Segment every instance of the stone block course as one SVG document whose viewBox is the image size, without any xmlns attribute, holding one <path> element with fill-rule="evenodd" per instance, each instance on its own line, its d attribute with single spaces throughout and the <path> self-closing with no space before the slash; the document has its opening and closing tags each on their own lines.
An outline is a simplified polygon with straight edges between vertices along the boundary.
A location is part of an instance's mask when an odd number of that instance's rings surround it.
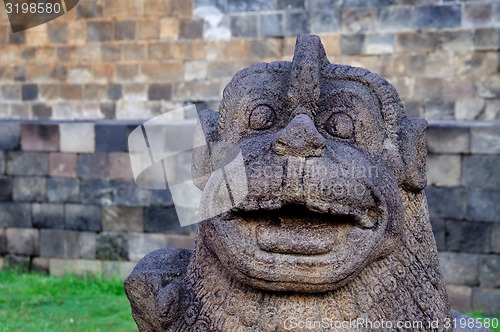
<svg viewBox="0 0 500 332">
<path fill-rule="evenodd" d="M 79 250 L 78 246 L 79 242 L 79 232 L 73 231 L 63 230 L 59 230 L 41 229 L 40 232 L 40 256 L 43 257 L 75 258 L 79 258 Z"/>
<path fill-rule="evenodd" d="M 174 207 L 149 206 L 144 209 L 144 231 L 148 232 L 157 233 L 161 232 L 172 233 L 184 234 L 189 233 L 188 229 L 180 226 L 175 209 Z"/>
<path fill-rule="evenodd" d="M 479 260 L 477 255 L 471 254 L 448 252 L 440 252 L 439 257 L 443 271 L 443 275 L 445 283 L 471 286 L 475 286 L 479 284 Z"/>
<path fill-rule="evenodd" d="M 101 210 L 99 206 L 93 205 L 66 204 L 65 209 L 65 227 L 70 230 L 91 231 L 101 231 Z"/>
<path fill-rule="evenodd" d="M 469 253 L 489 253 L 491 250 L 491 240 L 492 224 L 484 222 L 474 222 L 466 221 L 448 220 L 446 223 L 447 234 L 446 245 L 449 251 Z"/>
<path fill-rule="evenodd" d="M 474 189 L 470 189 L 467 194 L 467 217 L 469 220 L 480 221 L 485 221 L 498 222 L 498 217 L 500 214 L 500 205 L 497 203 L 500 202 L 500 190 Z"/>
<path fill-rule="evenodd" d="M 473 308 L 476 310 L 482 309 L 485 315 L 496 315 L 500 310 L 500 301 L 497 300 L 500 298 L 500 289 L 498 288 L 495 289 L 491 288 L 474 288 L 473 291 L 472 298 Z"/>
<path fill-rule="evenodd" d="M 460 155 L 431 155 L 433 154 L 427 156 L 427 184 L 431 186 L 446 187 L 455 187 L 460 185 L 461 181 L 462 161 Z"/>
<path fill-rule="evenodd" d="M 128 239 L 126 233 L 114 232 L 102 232 L 97 236 L 96 243 L 96 258 L 102 260 L 128 260 Z"/>
<path fill-rule="evenodd" d="M 7 251 L 11 254 L 23 255 L 28 256 L 33 256 L 38 255 L 38 243 L 39 231 L 36 229 L 12 228 L 6 228 L 7 246 Z"/>
<path fill-rule="evenodd" d="M 429 208 L 429 212 L 431 219 L 436 218 L 446 218 L 463 219 L 466 213 L 467 191 L 463 188 L 445 188 L 427 187 L 425 191 Z"/>
<path fill-rule="evenodd" d="M 55 276 L 62 276 L 69 273 L 78 275 L 83 276 L 89 274 L 98 276 L 102 274 L 102 266 L 101 262 L 96 260 L 78 259 L 70 259 L 72 260 L 53 258 L 55 259 L 50 259 L 49 267 L 50 271 L 50 275 Z"/>
<path fill-rule="evenodd" d="M 124 152 L 114 152 L 109 154 L 109 179 L 126 180 L 134 180 L 131 165 L 130 157 L 128 153 Z"/>
<path fill-rule="evenodd" d="M 45 125 L 33 124 L 35 125 L 27 124 L 22 124 L 21 127 L 21 149 L 24 151 L 57 151 L 59 148 L 59 129 L 57 125 Z"/>
<path fill-rule="evenodd" d="M 472 310 L 472 287 L 455 285 L 446 285 L 446 288 L 451 307 L 456 310 L 467 311 Z"/>
<path fill-rule="evenodd" d="M 42 176 L 48 174 L 48 154 L 39 152 L 7 152 L 7 175 L 24 176 Z"/>
<path fill-rule="evenodd" d="M 45 204 L 32 204 L 32 223 L 34 228 L 41 229 L 45 228 L 56 229 L 64 229 L 64 204 Z"/>
<path fill-rule="evenodd" d="M 415 19 L 415 28 L 419 29 L 428 28 L 450 28 L 459 27 L 461 24 L 461 5 L 445 5 L 439 6 L 433 5 L 431 6 L 421 6 L 415 7 L 415 11 L 414 15 Z"/>
<path fill-rule="evenodd" d="M 75 203 L 80 201 L 80 182 L 78 179 L 68 178 L 57 178 L 47 178 L 47 197 L 49 202 L 71 202 Z"/>
<path fill-rule="evenodd" d="M 500 188 L 500 156 L 488 155 L 473 155 L 471 156 L 465 156 L 463 162 L 463 185 L 467 187 L 477 187 L 494 189 L 495 188 Z"/>
<path fill-rule="evenodd" d="M 94 125 L 91 123 L 65 123 L 59 125 L 60 135 L 60 148 L 61 152 L 68 152 L 91 153 L 95 152 L 95 136 Z"/>
<path fill-rule="evenodd" d="M 450 127 L 430 126 L 426 132 L 428 152 L 431 153 L 470 153 L 470 133 L 469 128 L 454 127 Z"/>
<path fill-rule="evenodd" d="M 104 231 L 133 232 L 141 232 L 144 230 L 143 213 L 143 207 L 111 206 L 102 206 L 102 226 Z"/>
<path fill-rule="evenodd" d="M 481 127 L 471 128 L 471 153 L 494 154 L 500 154 L 500 126 L 494 126 L 489 127 Z"/>
<path fill-rule="evenodd" d="M 13 189 L 12 196 L 14 201 L 19 202 L 41 202 L 46 200 L 46 178 L 42 177 L 14 177 L 13 182 Z"/>
<path fill-rule="evenodd" d="M 26 203 L 14 203 L 7 202 L 3 203 L 0 203 L 0 227 L 20 227 L 27 228 L 32 226 L 31 209 L 31 205 Z"/>
<path fill-rule="evenodd" d="M 479 280 L 481 287 L 492 288 L 500 288 L 500 255 L 483 255 L 480 257 L 479 274 Z"/>
<path fill-rule="evenodd" d="M 73 153 L 59 153 L 55 152 L 49 154 L 49 175 L 56 177 L 76 177 L 77 154 Z"/>
<path fill-rule="evenodd" d="M 129 257 L 132 261 L 137 261 L 144 257 L 148 253 L 159 248 L 163 248 L 166 247 L 166 238 L 164 234 L 154 234 L 136 233 L 132 232 L 128 233 Z"/>
</svg>

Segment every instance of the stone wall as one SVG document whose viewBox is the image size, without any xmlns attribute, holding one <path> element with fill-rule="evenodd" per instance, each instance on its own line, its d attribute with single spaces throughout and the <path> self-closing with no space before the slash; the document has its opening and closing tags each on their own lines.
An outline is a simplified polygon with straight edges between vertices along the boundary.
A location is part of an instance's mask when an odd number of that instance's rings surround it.
<svg viewBox="0 0 500 332">
<path fill-rule="evenodd" d="M 47 24 L 15 34 L 11 34 L 5 12 L 0 9 L 0 120 L 0 153 L 0 258 L 0 268 L 6 262 L 60 274 L 67 270 L 127 274 L 135 261 L 157 247 L 192 247 L 193 229 L 178 228 L 169 192 L 141 190 L 133 182 L 128 161 L 126 138 L 131 129 L 143 121 L 188 104 L 217 108 L 222 89 L 238 70 L 256 62 L 292 59 L 296 33 L 309 32 L 320 34 L 331 61 L 364 67 L 382 75 L 397 87 L 410 116 L 420 116 L 430 120 L 483 120 L 497 123 L 433 123 L 429 130 L 428 186 L 427 191 L 432 221 L 452 303 L 458 309 L 482 309 L 491 313 L 500 313 L 499 257 L 500 143 L 498 122 L 500 118 L 500 2 L 492 0 L 467 1 L 451 0 L 257 0 L 85 0 L 67 14 Z M 172 120 L 195 118 L 193 113 L 169 112 Z M 7 120 L 37 120 L 22 123 Z"/>
<path fill-rule="evenodd" d="M 195 226 L 180 228 L 169 191 L 140 189 L 133 180 L 127 148 L 127 136 L 139 123 L 97 122 L 72 123 L 2 121 L 0 125 L 0 266 L 6 262 L 58 275 L 66 271 L 115 273 L 125 276 L 139 259 L 152 250 L 163 247 L 193 248 Z M 426 190 L 432 224 L 453 307 L 464 310 L 484 310 L 488 313 L 499 313 L 500 281 L 500 141 L 500 125 L 488 123 L 431 123 L 428 132 L 428 186 Z M 179 126 L 173 125 L 167 130 L 180 138 L 185 132 L 179 130 Z"/>
<path fill-rule="evenodd" d="M 180 227 L 170 193 L 166 190 L 146 190 L 138 187 L 133 178 L 127 144 L 128 134 L 139 124 L 125 123 L 81 123 L 77 122 L 65 123 L 44 122 L 26 123 L 0 121 L 0 257 L 5 256 L 6 263 L 57 274 L 63 273 L 67 269 L 78 272 L 84 270 L 127 275 L 134 263 L 152 250 L 162 247 L 176 247 L 193 248 L 194 227 Z M 178 126 L 173 126 L 169 131 L 175 131 Z"/>
<path fill-rule="evenodd" d="M 0 118 L 71 120 L 93 119 L 146 119 L 189 103 L 207 104 L 216 108 L 223 88 L 236 71 L 254 62 L 291 59 L 296 33 L 309 32 L 321 34 L 330 59 L 335 62 L 365 67 L 386 77 L 397 87 L 411 115 L 419 115 L 430 120 L 500 120 L 500 76 L 498 72 L 500 39 L 500 4 L 493 0 L 476 1 L 404 0 L 268 0 L 264 1 L 238 0 L 85 0 L 69 13 L 47 24 L 14 34 L 10 33 L 5 10 L 0 12 Z M 178 118 L 194 116 L 190 114 L 175 114 Z"/>
</svg>

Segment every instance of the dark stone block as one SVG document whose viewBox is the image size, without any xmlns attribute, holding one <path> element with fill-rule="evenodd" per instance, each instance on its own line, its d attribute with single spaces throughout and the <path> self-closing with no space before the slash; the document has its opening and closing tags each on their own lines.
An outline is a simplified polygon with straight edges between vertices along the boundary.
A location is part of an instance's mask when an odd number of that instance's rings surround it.
<svg viewBox="0 0 500 332">
<path fill-rule="evenodd" d="M 151 196 L 151 191 L 140 188 L 135 182 L 116 180 L 111 182 L 112 186 L 116 189 L 115 203 L 116 205 L 129 206 L 146 206 L 150 204 Z"/>
<path fill-rule="evenodd" d="M 21 31 L 14 33 L 9 29 L 9 43 L 12 44 L 21 44 L 25 43 L 25 35 L 24 31 Z"/>
<path fill-rule="evenodd" d="M 493 28 L 484 28 L 475 30 L 472 38 L 473 42 L 475 48 L 481 50 L 498 50 L 500 45 L 500 30 Z"/>
<path fill-rule="evenodd" d="M 301 33 L 305 33 L 309 32 L 309 14 L 306 12 L 299 12 L 295 13 L 287 13 L 286 18 L 285 35 L 296 35 Z"/>
<path fill-rule="evenodd" d="M 108 87 L 108 95 L 109 99 L 114 100 L 118 100 L 122 98 L 122 85 L 118 84 L 110 84 Z"/>
<path fill-rule="evenodd" d="M 261 34 L 263 36 L 284 36 L 283 23 L 283 14 L 270 14 L 268 15 L 260 15 L 259 18 L 260 18 Z"/>
<path fill-rule="evenodd" d="M 491 20 L 493 16 L 493 7 L 491 3 L 469 3 L 464 6 L 464 18 L 463 16 L 464 25 L 469 27 L 474 27 L 483 26 L 491 24 Z"/>
<path fill-rule="evenodd" d="M 46 179 L 43 177 L 15 177 L 13 181 L 13 200 L 20 202 L 41 202 L 46 200 Z"/>
<path fill-rule="evenodd" d="M 381 30 L 388 29 L 406 29 L 411 28 L 412 16 L 412 8 L 408 7 L 399 7 L 392 6 L 386 7 L 378 8 L 377 12 L 376 25 L 377 29 Z"/>
<path fill-rule="evenodd" d="M 66 43 L 67 41 L 67 25 L 68 24 L 65 23 L 56 25 L 50 24 L 48 24 L 48 30 L 49 40 L 53 43 Z"/>
<path fill-rule="evenodd" d="M 65 226 L 67 229 L 85 231 L 101 231 L 101 209 L 99 206 L 91 205 L 87 205 L 67 204 L 65 207 Z"/>
<path fill-rule="evenodd" d="M 452 284 L 474 286 L 478 285 L 479 255 L 473 254 L 449 252 L 441 252 L 439 254 L 440 264 L 443 271 L 443 275 L 445 283 Z"/>
<path fill-rule="evenodd" d="M 5 159 L 5 155 L 3 151 L 0 151 L 0 175 L 1 175 L 5 174 L 6 168 Z"/>
<path fill-rule="evenodd" d="M 431 221 L 432 230 L 436 241 L 437 249 L 441 251 L 447 250 L 446 249 L 446 223 L 443 219 L 437 218 L 433 218 L 429 221 Z"/>
<path fill-rule="evenodd" d="M 0 177 L 0 201 L 11 201 L 12 199 L 12 178 Z"/>
<path fill-rule="evenodd" d="M 494 189 L 495 188 L 500 188 L 500 157 L 496 156 L 481 156 L 474 155 L 472 156 L 463 156 L 463 185 L 470 187 L 481 187 Z"/>
<path fill-rule="evenodd" d="M 6 236 L 5 229 L 1 228 L 0 231 L 0 255 L 5 255 L 3 254 L 7 253 L 7 240 Z"/>
<path fill-rule="evenodd" d="M 101 113 L 104 115 L 105 119 L 115 119 L 116 115 L 116 104 L 114 103 L 101 103 L 100 105 Z"/>
<path fill-rule="evenodd" d="M 232 35 L 236 37 L 254 37 L 258 35 L 257 27 L 257 23 L 258 15 L 245 15 L 241 16 L 230 16 L 230 23 Z"/>
<path fill-rule="evenodd" d="M 281 10 L 301 9 L 304 9 L 305 7 L 305 0 L 278 0 L 278 9 Z"/>
<path fill-rule="evenodd" d="M 72 258 L 79 258 L 79 232 L 60 230 L 56 230 L 42 229 L 40 232 L 40 256 L 45 257 Z"/>
<path fill-rule="evenodd" d="M 461 23 L 461 5 L 446 5 L 438 6 L 434 5 L 432 6 L 421 6 L 415 8 L 415 27 L 420 29 L 423 28 L 446 28 L 459 27 Z"/>
<path fill-rule="evenodd" d="M 101 153 L 97 153 L 89 154 L 82 154 L 78 155 L 77 168 L 77 175 L 83 179 L 98 179 L 107 177 L 108 169 L 108 155 L 105 153 Z M 96 143 L 97 141 L 97 135 L 96 137 Z"/>
<path fill-rule="evenodd" d="M 431 219 L 440 218 L 450 218 L 461 219 L 465 216 L 466 204 L 466 190 L 463 188 L 445 188 L 427 187 L 425 191 L 429 208 L 429 212 Z"/>
<path fill-rule="evenodd" d="M 361 54 L 362 52 L 364 42 L 365 38 L 365 35 L 361 34 L 356 34 L 352 35 L 342 35 L 341 38 L 340 43 L 341 53 L 344 54 L 348 54 L 352 55 Z"/>
<path fill-rule="evenodd" d="M 310 11 L 311 10 L 330 10 L 333 8 L 337 7 L 337 10 L 340 10 L 339 5 L 339 1 L 337 0 L 309 0 L 307 5 Z"/>
<path fill-rule="evenodd" d="M 479 278 L 480 286 L 483 287 L 496 288 L 500 288 L 500 255 L 482 255 L 479 267 Z"/>
<path fill-rule="evenodd" d="M 166 189 L 162 190 L 152 190 L 151 193 L 151 205 L 165 206 L 169 206 L 170 207 L 174 205 L 173 200 L 169 189 Z"/>
<path fill-rule="evenodd" d="M 117 232 L 103 232 L 97 236 L 96 243 L 96 258 L 100 260 L 128 260 L 128 242 L 127 237 L 125 234 Z"/>
<path fill-rule="evenodd" d="M 467 218 L 472 220 L 479 221 L 489 221 L 498 222 L 500 219 L 500 190 L 468 190 L 467 201 Z"/>
<path fill-rule="evenodd" d="M 79 18 L 92 18 L 101 17 L 103 12 L 103 7 L 102 9 L 101 1 L 95 0 L 88 0 L 84 1 L 81 1 L 77 7 L 77 14 Z"/>
<path fill-rule="evenodd" d="M 135 37 L 136 26 L 136 22 L 131 20 L 127 20 L 123 21 L 116 21 L 115 24 L 115 40 L 134 40 L 136 36 Z"/>
<path fill-rule="evenodd" d="M 447 232 L 447 236 L 446 240 L 447 246 L 447 250 L 452 251 L 475 253 L 489 253 L 491 246 L 491 237 L 492 227 L 491 223 L 486 223 L 466 221 L 462 221 L 448 220 L 446 224 Z"/>
<path fill-rule="evenodd" d="M 99 21 L 92 21 L 87 23 L 87 37 L 88 41 L 108 41 L 112 40 L 113 32 L 113 26 L 111 22 Z"/>
<path fill-rule="evenodd" d="M 0 124 L 0 150 L 15 150 L 19 148 L 20 142 L 20 125 L 17 123 L 13 123 L 5 122 Z"/>
<path fill-rule="evenodd" d="M 417 33 L 413 32 L 405 32 L 397 34 L 397 45 L 400 52 L 413 52 L 434 51 L 440 44 L 439 40 L 433 32 L 423 32 L 425 31 Z"/>
<path fill-rule="evenodd" d="M 61 178 L 54 177 L 47 179 L 47 197 L 49 202 L 78 202 L 80 198 L 79 181 L 78 179 L 66 178 Z"/>
<path fill-rule="evenodd" d="M 342 27 L 342 19 L 340 11 L 330 10 L 321 10 L 323 11 L 314 12 L 311 16 L 311 33 L 332 32 L 340 32 Z"/>
<path fill-rule="evenodd" d="M 250 55 L 253 57 L 276 57 L 278 56 L 277 49 L 270 46 L 269 42 L 268 44 L 264 39 L 256 39 L 251 42 L 250 49 Z"/>
<path fill-rule="evenodd" d="M 257 0 L 253 1 L 241 0 L 232 0 L 228 2 L 228 12 L 240 12 L 269 11 L 278 9 L 277 6 L 277 0 Z"/>
<path fill-rule="evenodd" d="M 85 204 L 89 204 L 108 205 L 114 204 L 116 195 L 118 190 L 112 185 L 110 181 L 101 179 L 94 179 L 92 180 L 82 180 L 80 187 L 80 193 L 81 203 Z"/>
<path fill-rule="evenodd" d="M 8 152 L 7 155 L 7 174 L 12 175 L 47 175 L 49 166 L 48 154 L 39 152 Z"/>
<path fill-rule="evenodd" d="M 114 125 L 105 125 L 95 124 L 95 132 L 96 152 L 122 152 L 127 151 L 127 139 L 128 139 L 125 126 L 120 124 Z"/>
<path fill-rule="evenodd" d="M 148 88 L 148 99 L 151 100 L 171 100 L 172 98 L 172 85 L 170 84 L 162 84 L 154 83 L 156 84 L 151 84 Z"/>
<path fill-rule="evenodd" d="M 181 227 L 174 207 L 168 207 L 152 206 L 144 209 L 144 228 L 145 232 L 162 232 L 169 233 L 188 234 L 189 232 L 187 228 Z"/>
<path fill-rule="evenodd" d="M 344 31 L 350 33 L 356 33 L 367 32 L 373 30 L 374 20 L 374 14 L 370 8 L 355 8 L 351 9 L 345 9 L 343 12 L 342 20 Z"/>
<path fill-rule="evenodd" d="M 22 203 L 0 203 L 0 227 L 15 227 L 28 228 L 32 226 L 31 211 L 31 205 Z"/>
<path fill-rule="evenodd" d="M 203 36 L 204 20 L 200 18 L 193 18 L 189 19 L 185 19 L 181 20 L 180 25 L 180 37 L 184 39 L 194 39 L 203 38 Z"/>
<path fill-rule="evenodd" d="M 38 97 L 38 85 L 34 84 L 24 84 L 22 87 L 22 100 L 25 101 L 29 101 L 36 100 Z"/>
<path fill-rule="evenodd" d="M 47 120 L 51 119 L 52 115 L 52 106 L 45 104 L 34 104 L 32 107 L 32 113 L 34 118 L 36 119 L 43 120 Z"/>
<path fill-rule="evenodd" d="M 32 209 L 33 227 L 38 228 L 64 229 L 64 205 L 60 204 L 33 204 Z"/>
<path fill-rule="evenodd" d="M 366 7 L 370 7 L 372 4 L 372 0 L 344 0 L 342 5 L 344 6 L 342 7 L 353 7 L 357 8 Z"/>
</svg>

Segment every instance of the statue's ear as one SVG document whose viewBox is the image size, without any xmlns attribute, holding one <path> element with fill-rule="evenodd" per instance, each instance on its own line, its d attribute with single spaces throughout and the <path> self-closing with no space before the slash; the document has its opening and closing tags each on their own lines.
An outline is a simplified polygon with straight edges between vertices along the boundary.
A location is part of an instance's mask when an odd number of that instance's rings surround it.
<svg viewBox="0 0 500 332">
<path fill-rule="evenodd" d="M 218 125 L 219 119 L 219 113 L 208 109 L 197 112 L 199 120 L 195 128 L 193 147 L 192 170 L 193 183 L 201 190 L 203 190 L 208 179 L 213 171 L 214 160 L 213 159 L 213 149 L 215 144 L 220 141 L 219 129 Z"/>
<path fill-rule="evenodd" d="M 426 176 L 426 159 L 427 151 L 425 135 L 425 131 L 427 127 L 427 121 L 423 119 L 405 119 L 402 124 L 400 139 L 401 152 L 405 168 L 405 173 L 403 181 L 403 188 L 409 191 L 418 192 L 424 189 L 427 181 Z"/>
</svg>

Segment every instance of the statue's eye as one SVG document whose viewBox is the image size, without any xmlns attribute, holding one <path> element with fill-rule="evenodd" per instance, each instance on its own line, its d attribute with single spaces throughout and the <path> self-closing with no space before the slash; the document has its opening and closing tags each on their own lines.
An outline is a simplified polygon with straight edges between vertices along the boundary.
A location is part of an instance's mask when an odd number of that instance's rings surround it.
<svg viewBox="0 0 500 332">
<path fill-rule="evenodd" d="M 333 136 L 338 137 L 343 139 L 347 139 L 352 137 L 354 132 L 354 127 L 353 120 L 347 115 L 343 113 L 335 113 L 328 119 L 325 126 L 328 133 Z"/>
<path fill-rule="evenodd" d="M 275 112 L 270 106 L 266 105 L 259 105 L 251 112 L 249 120 L 249 125 L 251 129 L 258 130 L 262 130 L 270 128 L 273 124 L 275 119 Z"/>
</svg>

